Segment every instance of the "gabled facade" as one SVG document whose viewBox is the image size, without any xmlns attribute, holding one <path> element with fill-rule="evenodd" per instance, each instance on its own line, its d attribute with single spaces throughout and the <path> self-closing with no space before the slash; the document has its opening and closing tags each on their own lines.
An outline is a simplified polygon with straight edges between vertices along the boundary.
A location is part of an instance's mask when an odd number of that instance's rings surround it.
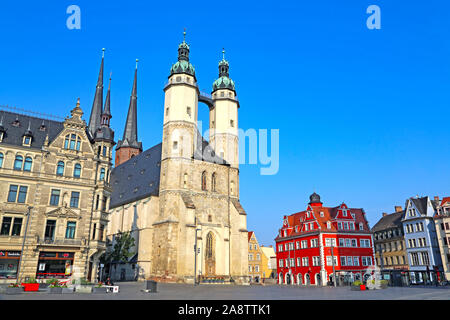
<svg viewBox="0 0 450 320">
<path fill-rule="evenodd" d="M 310 201 L 305 211 L 299 212 L 283 218 L 283 225 L 276 238 L 277 274 L 279 284 L 316 285 L 323 285 L 335 281 L 334 274 L 340 283 L 361 279 L 368 267 L 373 266 L 374 262 L 373 238 L 363 209 L 350 208 L 344 203 L 336 207 L 323 207 L 319 196 L 315 193 L 310 196 Z"/>
<path fill-rule="evenodd" d="M 102 102 L 96 101 L 90 128 L 82 118 L 83 114 L 79 100 L 65 121 L 56 121 L 0 110 L 0 282 L 14 281 L 28 277 L 45 278 L 65 278 L 73 275 L 95 280 L 99 259 L 106 249 L 106 238 L 104 233 L 108 220 L 108 206 L 112 190 L 109 184 L 109 174 L 112 164 L 113 131 L 106 125 L 102 125 L 96 114 L 102 114 Z M 100 98 L 102 79 L 103 60 L 96 92 L 96 100 Z"/>
<path fill-rule="evenodd" d="M 248 246 L 249 244 L 248 253 L 248 258 L 249 278 L 250 282 L 261 282 L 263 277 L 262 276 L 263 271 L 262 268 L 262 254 L 259 243 L 254 232 L 249 230 L 248 235 Z"/>
<path fill-rule="evenodd" d="M 376 265 L 382 270 L 408 270 L 409 268 L 408 260 L 407 256 L 402 222 L 405 212 L 401 206 L 397 206 L 395 212 L 390 214 L 383 213 L 382 218 L 373 226 L 372 230 L 374 238 L 374 245 L 376 257 Z"/>
<path fill-rule="evenodd" d="M 443 270 L 441 256 L 436 231 L 434 218 L 435 214 L 436 204 L 428 196 L 424 197 L 409 198 L 406 202 L 405 207 L 405 213 L 402 222 L 408 259 L 410 268 L 410 280 L 412 284 L 421 283 L 435 280 L 435 275 L 429 271 L 438 271 L 442 273 Z"/>
<path fill-rule="evenodd" d="M 435 227 L 437 235 L 441 258 L 445 279 L 450 279 L 450 197 L 444 197 L 436 208 L 436 212 L 434 217 L 435 223 Z"/>
</svg>

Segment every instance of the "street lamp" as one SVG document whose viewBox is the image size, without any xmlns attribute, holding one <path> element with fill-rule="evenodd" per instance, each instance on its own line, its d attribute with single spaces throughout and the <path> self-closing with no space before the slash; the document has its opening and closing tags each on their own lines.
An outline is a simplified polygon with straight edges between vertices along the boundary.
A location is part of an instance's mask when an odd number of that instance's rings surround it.
<svg viewBox="0 0 450 320">
<path fill-rule="evenodd" d="M 334 249 L 333 242 L 331 246 L 332 263 L 333 275 L 333 279 L 334 287 L 338 286 L 337 285 L 336 282 L 337 282 L 335 269 L 334 256 Z"/>
<path fill-rule="evenodd" d="M 27 231 L 29 223 L 29 219 L 31 214 L 31 210 L 34 208 L 30 206 L 28 206 L 26 216 L 27 216 L 26 223 L 23 240 L 21 252 L 19 260 L 18 268 L 17 273 L 17 278 L 16 283 L 19 283 L 22 277 L 20 271 L 24 253 L 24 248 L 26 240 L 27 235 Z"/>
<path fill-rule="evenodd" d="M 197 228 L 197 220 L 195 216 L 195 236 L 194 255 L 194 286 L 198 285 L 197 284 L 197 256 L 200 252 L 200 248 L 197 245 L 197 235 L 198 231 L 201 231 L 201 229 Z"/>
</svg>

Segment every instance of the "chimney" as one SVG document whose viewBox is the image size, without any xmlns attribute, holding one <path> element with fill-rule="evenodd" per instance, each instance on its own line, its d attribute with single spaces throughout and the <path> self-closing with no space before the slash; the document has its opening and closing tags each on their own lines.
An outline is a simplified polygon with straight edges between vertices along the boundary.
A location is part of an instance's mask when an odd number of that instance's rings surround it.
<svg viewBox="0 0 450 320">
<path fill-rule="evenodd" d="M 402 206 L 395 206 L 395 212 L 398 212 L 402 211 Z"/>
<path fill-rule="evenodd" d="M 387 213 L 383 212 L 382 215 L 384 217 L 388 215 Z"/>
<path fill-rule="evenodd" d="M 434 199 L 435 201 L 439 201 L 439 196 L 435 196 Z"/>
</svg>

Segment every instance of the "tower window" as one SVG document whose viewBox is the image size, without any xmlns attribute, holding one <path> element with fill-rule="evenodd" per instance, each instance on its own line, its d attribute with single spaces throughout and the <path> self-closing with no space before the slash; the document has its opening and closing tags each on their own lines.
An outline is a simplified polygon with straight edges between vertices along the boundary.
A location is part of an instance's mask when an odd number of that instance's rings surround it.
<svg viewBox="0 0 450 320">
<path fill-rule="evenodd" d="M 212 191 L 216 192 L 214 191 L 216 191 L 216 173 L 213 173 L 212 178 L 212 183 L 211 187 Z"/>
<path fill-rule="evenodd" d="M 233 127 L 234 127 L 234 120 L 230 120 L 230 126 Z"/>
<path fill-rule="evenodd" d="M 191 107 L 187 107 L 187 113 L 190 118 L 191 116 Z"/>
<path fill-rule="evenodd" d="M 166 110 L 166 116 L 170 115 L 169 114 L 169 107 L 167 107 Z"/>
<path fill-rule="evenodd" d="M 202 174 L 201 187 L 203 191 L 207 190 L 206 187 L 206 172 L 205 170 Z"/>
<path fill-rule="evenodd" d="M 173 141 L 173 150 L 177 150 L 178 146 L 178 142 L 177 141 Z"/>
</svg>

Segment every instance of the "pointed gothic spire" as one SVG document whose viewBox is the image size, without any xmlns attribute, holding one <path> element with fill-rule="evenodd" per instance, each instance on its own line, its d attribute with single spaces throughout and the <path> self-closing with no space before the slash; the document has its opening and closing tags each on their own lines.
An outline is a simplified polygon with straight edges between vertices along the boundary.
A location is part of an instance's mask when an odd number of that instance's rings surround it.
<svg viewBox="0 0 450 320">
<path fill-rule="evenodd" d="M 112 73 L 110 73 L 107 95 L 106 96 L 105 103 L 102 115 L 102 122 L 101 124 L 109 127 L 110 123 L 110 119 L 112 118 L 110 110 L 110 97 L 111 79 Z"/>
<path fill-rule="evenodd" d="M 136 67 L 134 77 L 133 85 L 131 94 L 130 101 L 125 128 L 122 140 L 117 143 L 117 149 L 123 146 L 129 147 L 136 148 L 140 150 L 142 149 L 142 143 L 138 142 L 137 131 L 137 65 L 138 59 L 136 59 Z"/>
<path fill-rule="evenodd" d="M 102 58 L 95 94 L 92 108 L 88 127 L 92 137 L 94 137 L 95 132 L 97 128 L 101 126 L 101 119 L 103 104 L 103 80 L 104 58 L 104 53 L 105 49 L 103 48 Z"/>
</svg>

